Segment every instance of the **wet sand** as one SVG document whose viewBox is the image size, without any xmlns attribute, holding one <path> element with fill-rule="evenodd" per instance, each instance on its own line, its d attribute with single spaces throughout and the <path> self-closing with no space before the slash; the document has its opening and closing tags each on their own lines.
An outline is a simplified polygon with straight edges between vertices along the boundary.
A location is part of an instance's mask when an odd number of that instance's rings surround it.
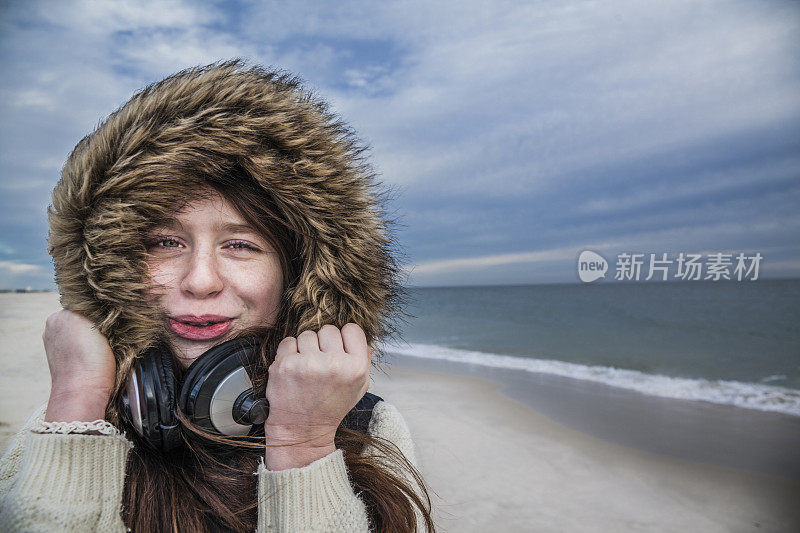
<svg viewBox="0 0 800 533">
<path fill-rule="evenodd" d="M 386 360 L 395 368 L 429 371 L 489 379 L 498 384 L 503 395 L 519 400 L 559 424 L 594 437 L 628 447 L 688 460 L 772 475 L 800 482 L 800 417 L 699 401 L 679 400 L 652 396 L 599 383 L 559 376 L 431 359 L 389 355 Z"/>
<path fill-rule="evenodd" d="M 664 532 L 705 531 L 800 531 L 800 483 L 795 479 L 686 460 L 617 444 L 565 426 L 522 402 L 502 393 L 504 386 L 494 381 L 406 367 L 397 361 L 385 374 L 374 374 L 374 391 L 397 405 L 406 418 L 416 441 L 422 469 L 435 494 L 436 523 L 445 531 L 643 531 Z"/>
</svg>

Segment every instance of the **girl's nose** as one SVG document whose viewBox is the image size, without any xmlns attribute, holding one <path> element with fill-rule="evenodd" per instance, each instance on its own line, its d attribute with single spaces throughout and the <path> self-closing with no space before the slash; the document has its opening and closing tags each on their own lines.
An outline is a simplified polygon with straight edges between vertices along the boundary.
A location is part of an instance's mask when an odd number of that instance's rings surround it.
<svg viewBox="0 0 800 533">
<path fill-rule="evenodd" d="M 224 285 L 222 276 L 220 274 L 216 260 L 212 253 L 203 252 L 199 252 L 193 255 L 188 265 L 187 270 L 181 281 L 181 289 L 197 298 L 206 298 L 214 295 L 222 291 Z"/>
</svg>

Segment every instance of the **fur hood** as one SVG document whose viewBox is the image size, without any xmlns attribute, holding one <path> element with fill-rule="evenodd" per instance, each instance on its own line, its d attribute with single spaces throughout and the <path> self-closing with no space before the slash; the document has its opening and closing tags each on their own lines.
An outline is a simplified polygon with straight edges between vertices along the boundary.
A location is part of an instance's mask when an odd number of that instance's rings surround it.
<svg viewBox="0 0 800 533">
<path fill-rule="evenodd" d="M 233 61 L 188 69 L 143 89 L 78 143 L 66 162 L 49 207 L 49 251 L 52 256 L 63 307 L 86 314 L 109 340 L 117 360 L 117 389 L 123 385 L 136 355 L 156 341 L 160 326 L 159 315 L 144 299 L 146 268 L 146 233 L 152 221 L 175 210 L 176 200 L 201 183 L 195 176 L 219 175 L 255 181 L 296 237 L 302 262 L 297 283 L 288 288 L 289 309 L 300 325 L 294 334 L 329 323 L 340 326 L 352 321 L 363 327 L 370 345 L 392 332 L 389 318 L 397 310 L 401 292 L 392 243 L 382 207 L 383 197 L 354 133 L 327 110 L 326 105 L 305 91 L 298 80 L 285 74 Z"/>
</svg>

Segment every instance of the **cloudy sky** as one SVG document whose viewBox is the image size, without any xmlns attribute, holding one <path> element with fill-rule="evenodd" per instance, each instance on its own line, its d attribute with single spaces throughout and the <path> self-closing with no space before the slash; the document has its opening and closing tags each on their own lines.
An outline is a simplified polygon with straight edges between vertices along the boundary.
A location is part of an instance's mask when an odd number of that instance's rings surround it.
<svg viewBox="0 0 800 533">
<path fill-rule="evenodd" d="M 391 211 L 399 220 L 397 238 L 404 247 L 410 285 L 436 285 L 577 282 L 576 257 L 587 248 L 613 261 L 620 252 L 762 253 L 761 277 L 800 277 L 800 3 L 778 1 L 634 2 L 293 2 L 290 7 L 270 2 L 30 2 L 3 2 L 0 12 L 0 288 L 52 287 L 52 267 L 46 251 L 46 206 L 70 149 L 103 118 L 143 86 L 185 67 L 236 57 L 287 69 L 301 76 L 372 145 L 373 163 L 392 192 Z"/>
</svg>

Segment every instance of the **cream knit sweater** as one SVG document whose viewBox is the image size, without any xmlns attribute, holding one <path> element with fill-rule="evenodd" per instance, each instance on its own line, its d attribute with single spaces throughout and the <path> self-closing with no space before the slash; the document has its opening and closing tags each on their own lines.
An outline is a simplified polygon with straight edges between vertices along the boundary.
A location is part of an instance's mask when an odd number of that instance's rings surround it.
<svg viewBox="0 0 800 533">
<path fill-rule="evenodd" d="M 45 405 L 35 412 L 17 435 L 0 461 L 0 531 L 126 531 L 120 513 L 127 455 L 133 445 L 123 436 L 72 434 L 41 434 L 30 431 L 44 417 Z M 262 462 L 258 468 L 258 532 L 331 531 L 352 532 L 369 531 L 369 525 L 364 505 L 352 489 L 341 449 L 302 468 L 279 471 L 268 471 Z M 416 464 L 413 445 L 406 423 L 395 407 L 385 402 L 379 402 L 374 408 L 368 431 L 372 435 L 383 437 L 394 443 L 412 463 Z M 377 453 L 369 448 L 362 453 Z"/>
</svg>

